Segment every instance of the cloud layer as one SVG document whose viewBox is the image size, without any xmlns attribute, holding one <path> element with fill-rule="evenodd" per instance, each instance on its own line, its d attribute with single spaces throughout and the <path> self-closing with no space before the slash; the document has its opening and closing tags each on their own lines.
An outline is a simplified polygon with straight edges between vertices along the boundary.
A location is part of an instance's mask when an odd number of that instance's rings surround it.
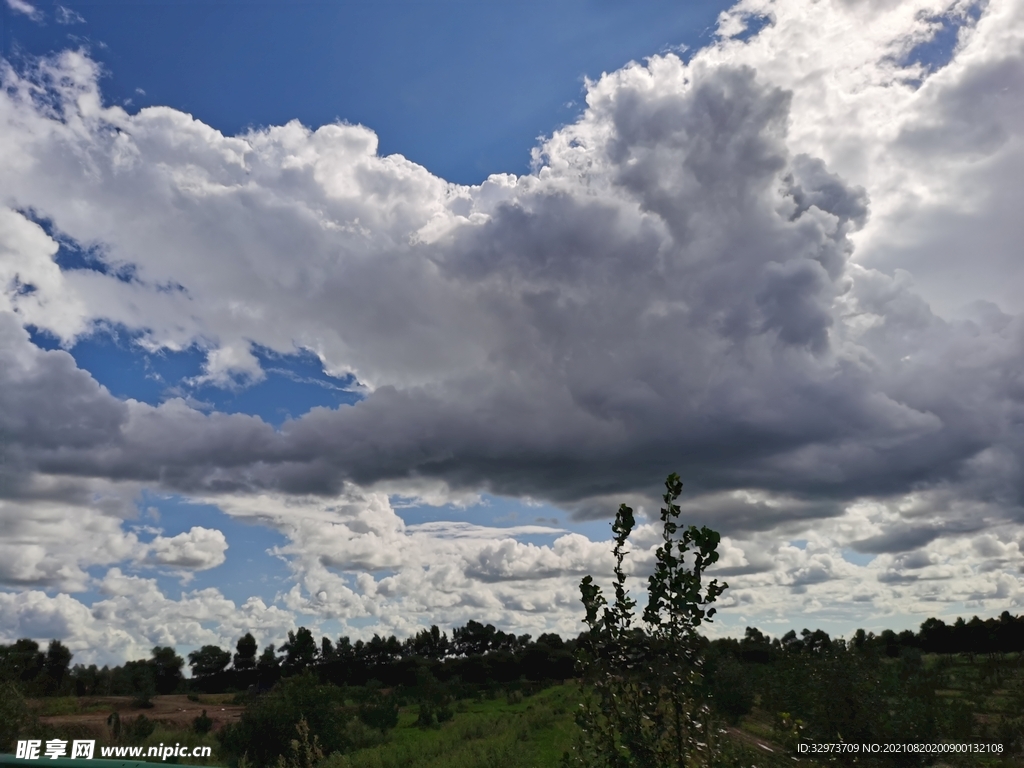
<svg viewBox="0 0 1024 768">
<path fill-rule="evenodd" d="M 980 10 L 961 3 L 748 1 L 723 14 L 716 42 L 686 61 L 667 53 L 588 82 L 585 112 L 538 146 L 529 176 L 493 176 L 477 187 L 452 185 L 398 155 L 380 157 L 374 132 L 360 125 L 274 126 L 231 138 L 169 107 L 131 113 L 103 105 L 96 66 L 83 52 L 66 52 L 27 71 L 4 70 L 0 107 L 0 286 L 0 513 L 21 539 L 0 577 L 11 587 L 83 588 L 87 566 L 134 562 L 196 570 L 223 563 L 229 541 L 204 527 L 142 547 L 121 529 L 134 493 L 145 486 L 212 500 L 231 515 L 256 518 L 286 534 L 296 587 L 280 599 L 289 611 L 344 620 L 373 615 L 395 628 L 483 611 L 509 622 L 569 626 L 574 609 L 573 579 L 598 565 L 604 548 L 572 533 L 545 547 L 517 542 L 518 534 L 404 528 L 385 494 L 416 483 L 448 495 L 488 492 L 550 501 L 582 520 L 606 517 L 626 497 L 650 510 L 662 478 L 677 469 L 692 489 L 685 512 L 730 536 L 724 568 L 737 575 L 736 605 L 763 612 L 779 594 L 841 618 L 1019 600 L 1024 327 L 1014 246 L 1024 234 L 1014 205 L 1024 173 L 1024 3 L 994 0 Z M 367 394 L 357 405 L 313 410 L 276 430 L 256 417 L 203 412 L 176 398 L 157 406 L 114 398 L 64 351 L 43 351 L 29 341 L 29 325 L 69 343 L 100 328 L 126 328 L 150 349 L 203 348 L 207 381 L 238 387 L 262 378 L 253 343 L 281 353 L 311 349 L 336 376 L 353 374 Z M 47 530 L 70 508 L 88 536 L 62 549 Z M 943 24 L 959 27 L 956 49 L 921 64 L 920 55 Z M 90 253 L 87 264 L 58 264 L 59 243 Z M 845 592 L 870 607 L 842 612 L 833 603 Z M 757 16 L 771 23 L 748 40 L 742 30 Z M 842 553 L 877 555 L 867 567 Z"/>
</svg>

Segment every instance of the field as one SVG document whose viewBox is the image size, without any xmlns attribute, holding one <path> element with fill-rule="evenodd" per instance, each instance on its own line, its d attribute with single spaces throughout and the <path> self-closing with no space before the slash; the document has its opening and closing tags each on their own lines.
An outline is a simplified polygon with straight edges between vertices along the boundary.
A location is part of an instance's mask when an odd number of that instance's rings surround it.
<svg viewBox="0 0 1024 768">
<path fill-rule="evenodd" d="M 575 735 L 574 712 L 580 696 L 576 684 L 555 685 L 528 697 L 504 694 L 463 700 L 456 703 L 454 719 L 435 728 L 418 727 L 416 705 L 401 707 L 398 724 L 379 744 L 346 754 L 327 755 L 319 768 L 556 768 Z M 162 743 L 211 744 L 214 757 L 200 762 L 212 765 L 227 765 L 213 734 L 200 738 L 190 730 L 193 719 L 204 710 L 214 720 L 213 733 L 240 718 L 244 706 L 232 703 L 232 694 L 202 695 L 197 703 L 182 695 L 154 696 L 152 709 L 135 709 L 131 697 L 68 697 L 33 700 L 31 704 L 45 730 L 69 736 L 93 737 L 103 744 L 112 742 L 106 718 L 116 710 L 124 723 L 141 714 L 156 723 L 156 730 L 147 738 L 122 742 L 146 746 Z M 782 747 L 743 729 L 729 728 L 729 737 L 751 748 L 771 749 L 782 755 Z"/>
<path fill-rule="evenodd" d="M 497 689 L 453 702 L 453 719 L 430 728 L 417 724 L 419 708 L 415 700 L 401 700 L 397 725 L 383 733 L 364 727 L 356 716 L 361 688 L 348 688 L 337 712 L 364 736 L 345 751 L 326 755 L 317 768 L 555 768 L 571 745 L 576 731 L 574 716 L 581 693 L 572 681 L 527 695 Z M 149 708 L 139 708 L 139 701 L 128 697 L 55 697 L 29 701 L 43 735 L 96 738 L 101 745 L 115 741 L 107 718 L 115 711 L 126 729 L 141 715 L 151 722 L 152 732 L 134 738 L 123 733 L 117 743 L 148 746 L 164 742 L 212 746 L 214 757 L 190 762 L 227 766 L 232 762 L 217 738 L 218 731 L 242 718 L 246 697 L 233 694 L 154 695 Z M 1021 718 L 1024 701 L 1024 667 L 1019 654 L 995 656 L 925 656 L 921 670 L 939 683 L 933 695 L 943 703 L 956 702 L 974 741 L 1006 744 L 1006 753 L 997 757 L 965 756 L 936 758 L 921 764 L 944 766 L 1024 766 L 1021 757 Z M 730 765 L 767 767 L 798 764 L 811 768 L 828 763 L 805 756 L 797 759 L 786 745 L 787 734 L 779 730 L 779 718 L 758 693 L 751 710 L 720 731 L 720 737 L 734 755 Z M 209 733 L 195 733 L 194 721 L 204 711 L 211 720 Z M 776 674 L 767 667 L 752 665 L 744 669 L 752 676 Z M 288 768 L 304 768 L 300 763 L 290 760 Z M 895 659 L 882 665 L 897 665 Z"/>
<path fill-rule="evenodd" d="M 107 718 L 115 711 L 123 722 L 142 714 L 166 730 L 186 730 L 191 727 L 194 719 L 204 711 L 213 721 L 213 730 L 217 730 L 225 724 L 239 719 L 244 707 L 233 702 L 234 696 L 230 694 L 203 695 L 192 700 L 183 694 L 151 697 L 152 708 L 139 708 L 132 697 L 118 696 L 86 697 L 65 697 L 43 698 L 32 701 L 30 705 L 42 725 L 54 727 L 71 726 L 94 733 L 97 738 L 105 738 L 108 734 Z"/>
</svg>

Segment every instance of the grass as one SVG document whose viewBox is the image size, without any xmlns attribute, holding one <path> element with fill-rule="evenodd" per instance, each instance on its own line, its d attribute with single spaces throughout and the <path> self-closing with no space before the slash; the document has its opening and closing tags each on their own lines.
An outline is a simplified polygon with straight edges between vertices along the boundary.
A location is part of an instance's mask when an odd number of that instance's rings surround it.
<svg viewBox="0 0 1024 768">
<path fill-rule="evenodd" d="M 573 711 L 577 694 L 576 687 L 570 684 L 547 689 L 518 703 L 510 704 L 502 699 L 462 702 L 455 719 L 436 729 L 422 729 L 415 725 L 416 714 L 411 710 L 401 712 L 399 723 L 387 743 L 345 755 L 333 754 L 322 763 L 322 768 L 538 768 L 558 765 L 565 750 L 569 748 L 574 734 Z"/>
<path fill-rule="evenodd" d="M 554 768 L 560 764 L 563 753 L 570 748 L 577 729 L 572 719 L 579 702 L 579 688 L 572 682 L 548 688 L 520 701 L 503 695 L 492 699 L 467 699 L 456 703 L 454 719 L 436 728 L 418 728 L 416 703 L 402 708 L 398 726 L 374 744 L 372 739 L 354 740 L 367 746 L 345 754 L 329 754 L 318 768 Z M 925 667 L 940 672 L 942 683 L 937 695 L 946 701 L 961 700 L 972 708 L 978 728 L 977 737 L 994 742 L 1005 718 L 1019 718 L 1024 697 L 1024 661 L 1018 657 L 996 659 L 953 657 L 924 657 Z M 793 758 L 780 752 L 770 756 L 752 747 L 750 736 L 774 746 L 771 715 L 758 707 L 739 722 L 739 729 L 749 735 L 730 744 L 729 751 L 738 755 L 730 764 L 744 767 L 792 764 Z M 187 730 L 173 730 L 160 725 L 142 746 L 176 743 L 213 746 L 212 758 L 179 761 L 221 766 L 225 764 L 213 734 L 199 736 Z M 66 697 L 38 700 L 31 705 L 38 716 L 80 714 L 110 707 L 106 704 Z M 1024 766 L 1020 756 L 1009 759 L 986 757 L 967 761 L 944 757 L 939 765 L 972 766 Z M 235 698 L 234 694 L 201 694 L 198 704 L 212 707 L 227 704 Z M 797 762 L 809 768 L 818 764 L 805 756 Z M 68 733 L 75 728 L 69 723 L 58 727 Z"/>
</svg>

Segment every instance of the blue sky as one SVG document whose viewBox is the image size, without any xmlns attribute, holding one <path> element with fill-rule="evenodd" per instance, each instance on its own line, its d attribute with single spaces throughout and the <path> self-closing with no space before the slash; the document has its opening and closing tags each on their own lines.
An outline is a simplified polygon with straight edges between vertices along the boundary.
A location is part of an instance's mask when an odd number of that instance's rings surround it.
<svg viewBox="0 0 1024 768">
<path fill-rule="evenodd" d="M 82 660 L 121 661 L 158 644 L 228 644 L 250 628 L 266 644 L 299 624 L 360 636 L 485 620 L 518 632 L 578 631 L 578 579 L 609 573 L 608 522 L 621 501 L 640 510 L 632 560 L 638 588 L 659 539 L 652 523 L 667 472 L 683 475 L 685 519 L 723 532 L 721 571 L 730 583 L 717 632 L 820 626 L 831 632 L 913 627 L 928 616 L 1024 609 L 1024 527 L 1016 375 L 1022 356 L 1020 177 L 1024 178 L 1022 54 L 1011 32 L 1024 27 L 1024 4 L 821 0 L 470 2 L 1 2 L 0 7 L 0 437 L 0 528 L 0 623 L 10 637 L 60 635 Z"/>
<path fill-rule="evenodd" d="M 582 109 L 583 81 L 668 48 L 699 46 L 710 39 L 718 13 L 728 5 L 720 1 L 645 0 L 627 5 L 607 0 L 476 2 L 464 0 L 357 2 L 192 2 L 74 2 L 62 3 L 84 21 L 60 25 L 56 8 L 39 4 L 43 25 L 4 7 L 2 36 L 6 59 L 43 55 L 68 46 L 85 45 L 105 69 L 104 97 L 133 109 L 155 104 L 175 107 L 228 134 L 296 119 L 312 127 L 339 120 L 371 126 L 380 138 L 381 154 L 400 153 L 450 181 L 477 184 L 493 172 L 525 173 L 537 138 L 574 119 Z"/>
</svg>

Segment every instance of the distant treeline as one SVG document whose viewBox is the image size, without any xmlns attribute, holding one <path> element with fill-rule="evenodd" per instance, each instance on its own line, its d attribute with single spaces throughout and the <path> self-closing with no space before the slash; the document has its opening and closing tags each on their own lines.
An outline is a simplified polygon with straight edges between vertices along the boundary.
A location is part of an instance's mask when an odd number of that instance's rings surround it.
<svg viewBox="0 0 1024 768">
<path fill-rule="evenodd" d="M 156 694 L 192 691 L 204 693 L 269 689 L 283 677 L 292 677 L 308 669 L 325 683 L 360 687 L 373 680 L 384 686 L 415 685 L 424 668 L 441 682 L 455 678 L 471 686 L 499 685 L 524 679 L 534 681 L 564 680 L 574 677 L 574 641 L 565 641 L 557 634 L 547 633 L 533 640 L 530 635 L 515 635 L 472 620 L 464 626 L 453 630 L 451 638 L 434 626 L 400 642 L 396 636 L 385 637 L 376 634 L 368 641 L 322 637 L 318 644 L 311 631 L 304 627 L 288 634 L 287 641 L 278 646 L 268 645 L 260 652 L 250 632 L 237 641 L 234 653 L 209 644 L 187 655 L 193 678 L 184 678 L 185 660 L 171 647 L 153 647 L 151 658 L 113 667 L 70 665 L 72 653 L 55 639 L 44 653 L 34 640 L 22 639 L 9 646 L 0 645 L 0 680 L 12 680 L 29 695 L 129 695 L 144 699 Z"/>
<path fill-rule="evenodd" d="M 308 628 L 300 628 L 278 647 L 270 644 L 260 651 L 253 636 L 248 633 L 236 642 L 235 653 L 209 644 L 187 655 L 192 677 L 184 678 L 185 660 L 171 647 L 154 647 L 149 659 L 131 661 L 117 667 L 71 665 L 72 653 L 56 639 L 44 651 L 34 640 L 22 639 L 10 645 L 0 645 L 0 681 L 13 681 L 28 695 L 129 695 L 144 699 L 156 694 L 192 691 L 207 693 L 269 689 L 280 679 L 309 670 L 326 684 L 361 686 L 373 680 L 384 686 L 412 686 L 425 669 L 439 681 L 457 680 L 471 686 L 503 685 L 518 680 L 537 681 L 563 680 L 574 677 L 574 650 L 580 638 L 565 640 L 555 633 L 543 634 L 539 638 L 503 632 L 492 625 L 473 621 L 453 630 L 451 637 L 434 626 L 405 639 L 375 635 L 370 641 L 322 638 L 318 643 Z M 850 641 L 833 640 L 822 630 L 791 631 L 774 640 L 755 628 L 747 628 L 744 638 L 713 641 L 716 656 L 724 653 L 745 662 L 766 663 L 779 656 L 833 650 L 836 645 L 897 658 L 909 647 L 928 654 L 986 654 L 1024 651 L 1024 617 L 1003 613 L 998 618 L 959 620 L 949 625 L 934 617 L 923 622 L 918 632 L 885 630 L 879 635 L 858 630 Z"/>
<path fill-rule="evenodd" d="M 918 632 L 885 630 L 878 635 L 858 629 L 849 641 L 834 641 L 824 631 L 804 629 L 799 635 L 793 629 L 779 638 L 771 639 L 755 628 L 747 628 L 743 641 L 728 639 L 714 642 L 728 647 L 737 655 L 751 662 L 767 661 L 771 654 L 782 652 L 817 652 L 831 648 L 834 643 L 839 642 L 853 649 L 878 652 L 892 658 L 900 657 L 904 649 L 913 648 L 923 653 L 946 654 L 984 654 L 1017 652 L 1024 651 L 1024 615 L 1015 617 L 1005 610 L 999 617 L 983 620 L 975 615 L 969 622 L 960 617 L 952 624 L 947 624 L 940 619 L 930 618 L 923 622 Z"/>
</svg>

